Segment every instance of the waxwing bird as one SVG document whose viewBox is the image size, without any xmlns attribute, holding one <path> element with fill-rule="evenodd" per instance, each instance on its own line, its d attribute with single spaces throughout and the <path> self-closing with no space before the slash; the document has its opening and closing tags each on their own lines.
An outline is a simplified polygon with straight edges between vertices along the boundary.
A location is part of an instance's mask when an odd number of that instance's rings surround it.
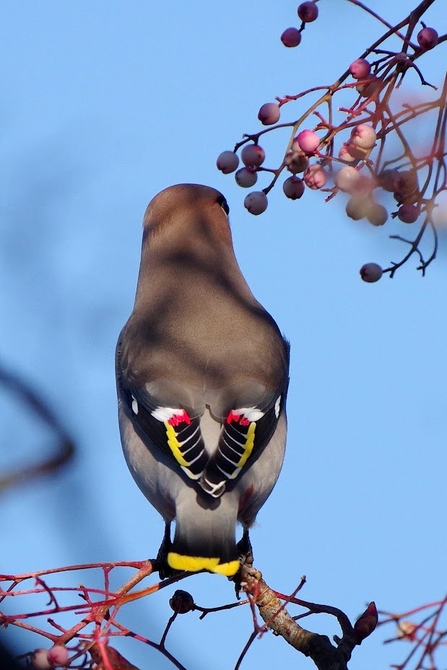
<svg viewBox="0 0 447 670">
<path fill-rule="evenodd" d="M 175 570 L 197 571 L 202 570 L 233 576 L 239 569 L 239 554 L 235 539 L 237 522 L 243 525 L 245 540 L 259 510 L 273 489 L 283 462 L 286 437 L 286 418 L 285 407 L 288 381 L 289 347 L 271 316 L 254 297 L 241 272 L 234 254 L 225 198 L 213 188 L 192 184 L 180 184 L 165 189 L 151 201 L 144 215 L 142 253 L 134 309 L 118 339 L 116 363 L 120 434 L 127 465 L 140 489 L 164 519 L 167 528 L 159 554 L 165 566 L 161 574 L 165 577 Z M 171 542 L 170 525 L 175 519 L 175 535 Z"/>
</svg>

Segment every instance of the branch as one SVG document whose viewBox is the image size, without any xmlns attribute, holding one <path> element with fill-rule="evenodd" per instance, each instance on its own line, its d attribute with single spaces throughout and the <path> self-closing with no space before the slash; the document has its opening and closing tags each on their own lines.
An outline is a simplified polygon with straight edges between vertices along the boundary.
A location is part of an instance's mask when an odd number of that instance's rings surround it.
<svg viewBox="0 0 447 670">
<path fill-rule="evenodd" d="M 313 660 L 318 670 L 347 670 L 347 665 L 355 646 L 359 645 L 375 628 L 377 624 L 377 610 L 372 602 L 352 627 L 346 615 L 336 608 L 322 605 L 316 605 L 295 599 L 291 600 L 306 606 L 313 613 L 322 612 L 335 615 L 342 627 L 342 638 L 334 637 L 337 647 L 332 644 L 327 636 L 311 632 L 301 627 L 290 615 L 284 605 L 273 590 L 267 585 L 259 571 L 245 564 L 242 568 L 241 583 L 246 593 L 257 607 L 266 627 L 272 630 L 275 634 L 280 635 L 293 647 Z"/>
</svg>

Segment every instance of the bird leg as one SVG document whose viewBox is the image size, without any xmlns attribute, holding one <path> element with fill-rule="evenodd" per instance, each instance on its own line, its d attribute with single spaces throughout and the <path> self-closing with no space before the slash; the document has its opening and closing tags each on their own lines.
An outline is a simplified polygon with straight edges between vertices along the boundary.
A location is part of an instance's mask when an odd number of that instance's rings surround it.
<svg viewBox="0 0 447 670">
<path fill-rule="evenodd" d="M 172 546 L 170 530 L 170 523 L 166 523 L 162 542 L 157 555 L 155 563 L 155 567 L 158 571 L 161 579 L 165 579 L 172 576 L 175 572 L 168 564 L 167 557 L 171 547 Z"/>
<path fill-rule="evenodd" d="M 243 535 L 241 539 L 237 544 L 237 550 L 238 548 L 241 563 L 249 563 L 251 566 L 253 563 L 253 552 L 248 529 L 244 528 Z"/>
<path fill-rule="evenodd" d="M 240 592 L 242 588 L 241 584 L 242 570 L 243 566 L 246 565 L 250 568 L 253 564 L 254 559 L 253 556 L 253 552 L 248 529 L 244 528 L 242 539 L 236 544 L 239 554 L 240 568 L 236 574 L 230 579 L 234 582 L 236 597 L 240 600 Z"/>
</svg>

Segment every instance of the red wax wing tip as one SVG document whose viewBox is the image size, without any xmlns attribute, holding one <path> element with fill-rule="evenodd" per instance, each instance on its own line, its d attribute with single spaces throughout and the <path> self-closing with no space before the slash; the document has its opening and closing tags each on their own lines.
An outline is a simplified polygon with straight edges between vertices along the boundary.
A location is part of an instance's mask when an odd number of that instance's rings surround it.
<svg viewBox="0 0 447 670">
<path fill-rule="evenodd" d="M 190 424 L 191 420 L 189 416 L 185 410 L 180 411 L 182 412 L 176 413 L 168 420 L 168 424 L 173 426 L 177 426 L 181 423 L 185 423 Z"/>
<path fill-rule="evenodd" d="M 234 423 L 232 422 L 238 423 L 245 426 L 250 424 L 250 421 L 243 415 L 234 411 L 235 410 L 231 410 L 228 415 L 226 419 L 227 423 Z"/>
</svg>

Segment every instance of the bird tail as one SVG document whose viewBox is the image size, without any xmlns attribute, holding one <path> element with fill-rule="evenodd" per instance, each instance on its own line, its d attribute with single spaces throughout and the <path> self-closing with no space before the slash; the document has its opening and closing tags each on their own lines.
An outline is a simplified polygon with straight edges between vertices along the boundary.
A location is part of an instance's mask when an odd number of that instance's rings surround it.
<svg viewBox="0 0 447 670">
<path fill-rule="evenodd" d="M 209 499 L 192 488 L 186 488 L 184 499 L 177 501 L 176 510 L 176 522 L 174 539 L 168 553 L 167 560 L 170 567 L 176 570 L 184 570 L 194 572 L 205 570 L 230 577 L 236 574 L 240 566 L 239 555 L 235 540 L 237 509 L 237 500 L 228 494 L 218 499 Z"/>
</svg>

